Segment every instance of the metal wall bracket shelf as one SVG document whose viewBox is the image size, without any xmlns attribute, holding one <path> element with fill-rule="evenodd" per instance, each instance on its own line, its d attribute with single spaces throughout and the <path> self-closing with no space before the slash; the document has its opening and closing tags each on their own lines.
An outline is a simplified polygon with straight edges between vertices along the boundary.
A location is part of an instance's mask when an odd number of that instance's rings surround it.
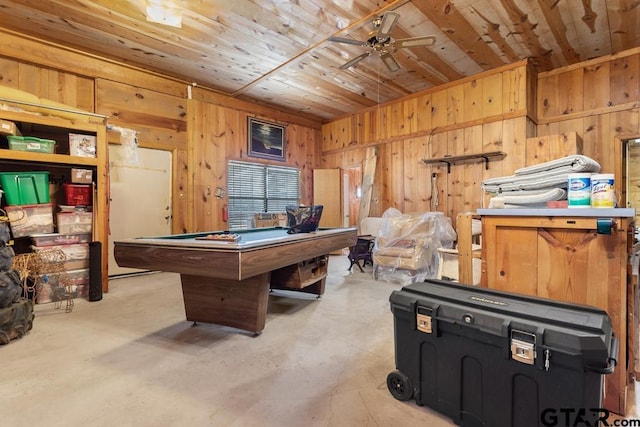
<svg viewBox="0 0 640 427">
<path fill-rule="evenodd" d="M 496 151 L 492 152 L 489 152 L 456 156 L 447 156 L 429 159 L 421 159 L 420 162 L 426 165 L 430 164 L 443 163 L 447 164 L 447 173 L 450 173 L 451 165 L 453 164 L 476 160 L 483 160 L 485 164 L 485 169 L 489 170 L 489 161 L 494 160 L 498 160 L 504 158 L 506 154 L 500 151 Z"/>
</svg>

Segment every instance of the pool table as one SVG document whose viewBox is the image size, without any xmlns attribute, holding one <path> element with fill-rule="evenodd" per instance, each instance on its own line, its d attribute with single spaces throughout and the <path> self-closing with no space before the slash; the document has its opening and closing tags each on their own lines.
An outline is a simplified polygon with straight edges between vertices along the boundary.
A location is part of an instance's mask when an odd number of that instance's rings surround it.
<svg viewBox="0 0 640 427">
<path fill-rule="evenodd" d="M 222 232 L 208 232 L 128 239 L 114 242 L 114 256 L 119 266 L 149 270 L 180 273 L 186 316 L 188 321 L 221 324 L 259 334 L 264 329 L 270 289 L 287 289 L 319 295 L 323 295 L 328 262 L 328 253 L 355 245 L 357 234 L 357 228 L 328 228 L 309 233 L 287 234 L 287 228 L 274 227 L 234 231 L 240 238 L 236 241 L 203 240 L 207 236 Z"/>
</svg>

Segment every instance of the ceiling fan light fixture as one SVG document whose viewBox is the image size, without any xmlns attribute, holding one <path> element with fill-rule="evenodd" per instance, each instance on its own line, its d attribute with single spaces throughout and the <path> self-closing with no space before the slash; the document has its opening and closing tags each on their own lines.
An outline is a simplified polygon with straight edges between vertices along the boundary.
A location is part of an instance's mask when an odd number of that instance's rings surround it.
<svg viewBox="0 0 640 427">
<path fill-rule="evenodd" d="M 174 5 L 165 2 L 159 3 L 161 2 L 148 1 L 146 8 L 146 17 L 147 21 L 177 28 L 182 28 L 182 12 Z"/>
</svg>

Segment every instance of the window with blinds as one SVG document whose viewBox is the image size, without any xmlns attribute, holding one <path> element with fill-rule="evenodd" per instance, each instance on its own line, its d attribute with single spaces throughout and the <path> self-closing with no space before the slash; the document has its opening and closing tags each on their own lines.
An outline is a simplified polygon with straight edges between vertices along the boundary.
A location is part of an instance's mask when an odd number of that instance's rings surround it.
<svg viewBox="0 0 640 427">
<path fill-rule="evenodd" d="M 229 230 L 250 229 L 253 224 L 254 213 L 272 213 L 285 212 L 286 205 L 298 205 L 300 198 L 300 175 L 298 169 L 289 167 L 265 165 L 245 162 L 228 161 L 228 202 Z"/>
</svg>

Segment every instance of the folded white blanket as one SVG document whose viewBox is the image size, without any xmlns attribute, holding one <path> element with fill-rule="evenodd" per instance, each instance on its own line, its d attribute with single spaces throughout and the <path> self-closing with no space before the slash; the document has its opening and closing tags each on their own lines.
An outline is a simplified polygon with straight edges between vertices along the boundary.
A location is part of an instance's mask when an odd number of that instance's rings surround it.
<svg viewBox="0 0 640 427">
<path fill-rule="evenodd" d="M 517 170 L 515 175 L 486 179 L 481 184 L 481 188 L 485 191 L 491 193 L 497 193 L 500 189 L 504 192 L 508 191 L 529 190 L 535 190 L 555 188 L 567 188 L 568 175 L 574 173 L 587 172 L 596 173 L 600 171 L 600 165 L 594 160 L 582 155 L 573 155 L 551 161 L 523 168 Z"/>
<path fill-rule="evenodd" d="M 505 192 L 500 195 L 504 201 L 505 204 L 521 205 L 525 205 L 545 203 L 549 201 L 567 200 L 567 191 L 561 188 L 553 188 L 543 192 L 533 191 Z"/>
<path fill-rule="evenodd" d="M 545 171 L 552 171 L 556 173 L 560 173 L 565 172 L 569 173 L 590 172 L 600 172 L 600 166 L 598 162 L 584 155 L 571 155 L 565 157 L 542 163 L 521 168 L 515 171 L 515 175 L 524 175 L 533 174 Z"/>
<path fill-rule="evenodd" d="M 567 199 L 567 193 L 564 189 L 558 188 L 554 188 L 543 191 L 536 190 L 504 192 L 494 197 L 490 197 L 489 206 L 490 208 L 509 207 L 516 207 L 539 208 L 546 207 L 546 202 L 550 201 L 565 200 Z"/>
</svg>

